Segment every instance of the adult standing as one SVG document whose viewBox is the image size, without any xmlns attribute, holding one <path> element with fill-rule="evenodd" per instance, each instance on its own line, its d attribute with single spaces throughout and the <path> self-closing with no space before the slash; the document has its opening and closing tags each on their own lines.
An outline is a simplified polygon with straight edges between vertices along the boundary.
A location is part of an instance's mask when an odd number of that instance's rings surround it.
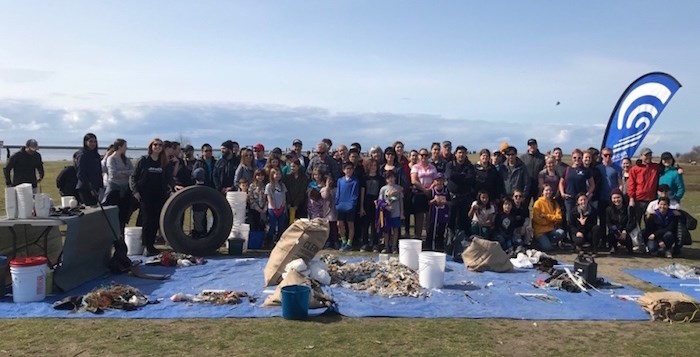
<svg viewBox="0 0 700 357">
<path fill-rule="evenodd" d="M 539 189 L 538 184 L 538 175 L 545 165 L 545 157 L 539 150 L 537 140 L 532 138 L 527 141 L 528 150 L 520 158 L 527 170 L 530 179 L 529 192 L 525 192 L 533 202 L 538 198 Z M 529 204 L 529 201 L 525 202 Z"/>
<path fill-rule="evenodd" d="M 467 232 L 467 214 L 471 205 L 475 198 L 475 171 L 474 167 L 467 157 L 467 148 L 459 144 L 456 149 L 452 160 L 446 164 L 445 178 L 447 179 L 447 188 L 451 195 L 451 202 L 448 227 L 454 231 L 457 229 Z"/>
<path fill-rule="evenodd" d="M 294 139 L 292 143 L 293 149 L 293 153 L 294 151 L 295 155 L 294 159 L 300 160 L 299 161 L 301 165 L 302 172 L 305 172 L 306 169 L 309 165 L 310 160 L 308 156 L 303 155 L 303 144 L 301 140 L 299 139 Z"/>
<path fill-rule="evenodd" d="M 148 256 L 158 255 L 159 251 L 155 246 L 156 235 L 159 229 L 159 221 L 162 208 L 171 191 L 174 186 L 174 182 L 172 172 L 172 166 L 169 162 L 164 151 L 162 139 L 154 138 L 150 143 L 148 149 L 148 154 L 140 158 L 130 179 L 130 187 L 135 198 L 139 201 L 142 220 L 142 238 L 143 244 L 146 248 Z"/>
<path fill-rule="evenodd" d="M 34 139 L 29 139 L 21 149 L 10 157 L 4 169 L 5 180 L 7 187 L 16 186 L 23 183 L 31 183 L 35 194 L 37 191 L 37 185 L 44 179 L 44 169 L 41 155 L 38 151 L 38 142 Z M 37 179 L 37 172 L 39 176 Z"/>
<path fill-rule="evenodd" d="M 233 151 L 233 143 L 230 139 L 221 144 L 222 157 L 216 162 L 214 174 L 214 180 L 215 188 L 220 192 L 224 194 L 229 191 L 235 191 L 235 185 L 234 181 L 236 169 L 239 165 L 239 161 Z"/>
<path fill-rule="evenodd" d="M 492 202 L 499 202 L 499 201 L 503 194 L 503 182 L 495 166 L 491 164 L 490 158 L 491 154 L 489 150 L 484 148 L 479 152 L 479 162 L 474 165 L 475 169 L 475 192 L 482 191 L 487 192 Z"/>
<path fill-rule="evenodd" d="M 589 170 L 584 167 L 583 162 L 583 152 L 579 149 L 575 149 L 572 153 L 572 165 L 568 167 L 560 181 L 559 185 L 559 189 L 561 196 L 564 200 L 565 215 L 567 215 L 567 221 L 570 212 L 574 209 L 577 204 L 576 199 L 578 195 L 583 193 L 588 197 L 590 197 L 595 187 L 594 181 Z"/>
<path fill-rule="evenodd" d="M 620 188 L 622 183 L 622 168 L 612 161 L 612 149 L 607 147 L 602 149 L 602 161 L 596 167 L 601 177 L 598 193 L 599 194 L 597 211 L 599 215 L 600 226 L 603 231 L 602 236 L 607 236 L 607 229 L 608 225 L 606 223 L 607 213 L 607 209 L 611 204 L 612 194 L 613 190 Z"/>
<path fill-rule="evenodd" d="M 557 147 L 555 147 L 552 151 L 552 156 L 555 160 L 555 169 L 560 177 L 563 177 L 565 171 L 569 165 L 564 162 L 563 163 L 562 157 L 563 159 L 563 153 L 561 148 Z M 557 186 L 555 186 L 554 189 L 557 190 Z"/>
<path fill-rule="evenodd" d="M 65 167 L 58 175 L 56 179 L 56 185 L 59 190 L 60 196 L 72 196 L 79 200 L 79 197 L 76 190 L 77 180 L 77 174 L 76 169 L 78 152 L 76 151 L 73 155 L 71 165 Z"/>
<path fill-rule="evenodd" d="M 517 149 L 510 145 L 505 151 L 506 160 L 500 167 L 499 173 L 501 174 L 505 196 L 512 197 L 514 191 L 519 190 L 525 195 L 524 202 L 529 203 L 530 185 L 531 187 L 532 182 L 524 163 L 517 157 Z"/>
<path fill-rule="evenodd" d="M 428 161 L 429 154 L 426 148 L 421 148 L 418 153 L 419 159 L 418 163 L 414 164 L 411 169 L 411 181 L 413 190 L 412 203 L 415 222 L 414 229 L 416 239 L 422 239 L 423 233 L 423 229 L 425 225 L 426 214 L 429 210 L 429 202 L 431 198 L 433 181 L 437 176 L 438 172 L 435 166 Z"/>
<path fill-rule="evenodd" d="M 440 153 L 442 159 L 446 166 L 449 162 L 454 161 L 454 155 L 452 152 L 452 145 L 451 141 L 447 140 L 446 140 L 442 142 Z"/>
<path fill-rule="evenodd" d="M 204 171 L 204 185 L 215 189 L 216 187 L 214 183 L 214 175 L 216 160 L 213 155 L 213 150 L 211 144 L 206 143 L 201 146 L 201 155 L 194 164 L 192 172 L 193 171 L 198 168 L 202 168 Z"/>
<path fill-rule="evenodd" d="M 441 146 L 439 142 L 433 142 L 431 145 L 431 154 L 429 162 L 435 166 L 438 172 L 444 174 L 446 166 L 446 163 L 442 157 L 440 153 Z"/>
<path fill-rule="evenodd" d="M 83 139 L 83 146 L 78 155 L 78 163 L 76 168 L 78 181 L 76 187 L 79 195 L 84 204 L 88 206 L 94 206 L 98 204 L 99 194 L 103 187 L 101 158 L 98 152 L 98 143 L 95 134 L 91 133 L 86 133 Z"/>
<path fill-rule="evenodd" d="M 632 223 L 638 227 L 640 222 L 649 203 L 656 199 L 658 185 L 660 173 L 663 169 L 661 165 L 652 162 L 652 150 L 648 148 L 643 148 L 640 153 L 641 159 L 637 164 L 631 167 L 629 173 L 628 184 L 629 206 L 631 210 L 630 214 Z M 635 245 L 639 246 L 642 242 L 633 233 L 632 238 L 636 240 Z"/>
<path fill-rule="evenodd" d="M 329 155 L 329 150 L 330 146 L 326 142 L 322 141 L 316 145 L 316 155 L 310 160 L 309 165 L 306 170 L 307 177 L 312 177 L 313 170 L 318 167 L 325 176 L 330 176 L 334 183 L 340 176 L 340 168 L 336 161 Z"/>
<path fill-rule="evenodd" d="M 659 178 L 659 185 L 664 184 L 668 185 L 669 188 L 668 197 L 670 201 L 675 201 L 680 204 L 685 192 L 685 187 L 683 177 L 679 172 L 679 170 L 675 165 L 675 160 L 670 152 L 664 152 L 661 156 L 661 161 L 663 168 Z"/>
<path fill-rule="evenodd" d="M 126 157 L 127 145 L 126 139 L 116 139 L 113 145 L 115 149 L 113 153 L 106 159 L 108 175 L 107 185 L 105 195 L 104 204 L 117 206 L 119 211 L 120 228 L 122 231 L 128 223 L 131 215 L 132 199 L 132 193 L 129 187 L 129 177 L 133 174 L 134 168 L 132 162 Z"/>
<path fill-rule="evenodd" d="M 253 151 L 245 147 L 241 152 L 241 161 L 236 170 L 234 178 L 234 184 L 237 190 L 241 191 L 240 185 L 241 179 L 245 179 L 249 184 L 253 183 L 254 175 L 256 169 L 253 164 Z"/>
<path fill-rule="evenodd" d="M 262 143 L 258 143 L 253 146 L 254 157 L 254 165 L 256 168 L 264 170 L 266 166 L 267 162 L 267 160 L 265 157 L 265 148 L 263 144 Z"/>
</svg>

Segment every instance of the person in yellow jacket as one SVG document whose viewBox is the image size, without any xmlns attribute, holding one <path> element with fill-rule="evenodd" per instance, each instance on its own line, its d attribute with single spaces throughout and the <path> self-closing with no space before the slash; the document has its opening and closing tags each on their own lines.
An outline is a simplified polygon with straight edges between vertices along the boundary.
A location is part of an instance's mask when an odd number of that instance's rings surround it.
<svg viewBox="0 0 700 357">
<path fill-rule="evenodd" d="M 550 251 L 554 245 L 558 245 L 562 241 L 565 236 L 565 232 L 562 228 L 562 213 L 560 205 L 553 199 L 554 191 L 550 185 L 544 184 L 542 195 L 534 202 L 532 213 L 532 225 L 535 239 L 537 243 L 538 247 L 541 251 Z"/>
</svg>

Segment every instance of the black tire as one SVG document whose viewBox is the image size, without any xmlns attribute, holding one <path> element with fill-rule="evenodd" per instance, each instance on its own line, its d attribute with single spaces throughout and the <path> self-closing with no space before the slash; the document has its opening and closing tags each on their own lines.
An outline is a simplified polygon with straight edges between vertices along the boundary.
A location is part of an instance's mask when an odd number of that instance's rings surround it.
<svg viewBox="0 0 700 357">
<path fill-rule="evenodd" d="M 233 214 L 227 201 L 218 191 L 206 186 L 191 186 L 181 190 L 170 196 L 164 205 L 160 217 L 160 226 L 163 237 L 176 252 L 199 256 L 211 255 L 217 251 L 226 241 L 233 225 Z M 207 233 L 197 239 L 193 239 L 184 232 L 180 223 L 187 209 L 194 204 L 206 205 L 213 217 L 213 226 Z"/>
</svg>

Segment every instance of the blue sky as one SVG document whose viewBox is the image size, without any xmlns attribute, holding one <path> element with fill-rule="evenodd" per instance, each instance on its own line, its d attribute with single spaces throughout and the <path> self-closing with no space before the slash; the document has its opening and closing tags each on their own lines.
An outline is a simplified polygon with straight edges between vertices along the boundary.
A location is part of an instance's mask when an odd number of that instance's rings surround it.
<svg viewBox="0 0 700 357">
<path fill-rule="evenodd" d="M 608 118 L 620 94 L 632 81 L 647 72 L 663 71 L 673 75 L 683 84 L 643 143 L 657 151 L 685 152 L 698 143 L 694 135 L 700 131 L 690 104 L 700 96 L 700 1 L 489 1 L 103 1 L 25 2 L 1 0 L 0 21 L 0 140 L 16 145 L 33 136 L 46 145 L 79 145 L 84 132 L 94 131 L 103 144 L 121 136 L 133 146 L 144 146 L 152 136 L 174 139 L 182 135 L 196 145 L 206 142 L 217 144 L 229 138 L 246 145 L 260 141 L 269 146 L 288 147 L 295 136 L 303 139 L 308 149 L 322 137 L 332 137 L 337 144 L 358 141 L 365 146 L 386 145 L 399 138 L 414 149 L 446 138 L 472 149 L 495 148 L 505 140 L 524 150 L 527 137 L 537 137 L 543 151 L 559 145 L 565 149 L 600 145 Z"/>
</svg>

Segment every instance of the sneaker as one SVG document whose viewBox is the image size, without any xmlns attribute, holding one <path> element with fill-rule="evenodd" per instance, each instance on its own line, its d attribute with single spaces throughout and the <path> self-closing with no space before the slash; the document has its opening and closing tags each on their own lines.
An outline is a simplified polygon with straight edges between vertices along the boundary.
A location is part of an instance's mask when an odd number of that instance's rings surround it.
<svg viewBox="0 0 700 357">
<path fill-rule="evenodd" d="M 617 249 L 618 248 L 614 247 L 610 249 L 609 252 L 612 255 L 617 253 Z"/>
<path fill-rule="evenodd" d="M 375 253 L 379 253 L 380 251 L 379 247 L 376 245 L 374 245 L 372 249 L 372 252 Z"/>
<path fill-rule="evenodd" d="M 389 252 L 390 251 L 386 248 L 385 248 L 381 250 L 381 254 L 388 254 Z"/>
<path fill-rule="evenodd" d="M 370 249 L 369 248 L 367 244 L 363 244 L 365 245 L 362 245 L 359 251 L 362 252 L 366 252 Z"/>
<path fill-rule="evenodd" d="M 148 257 L 153 256 L 159 255 L 161 251 L 157 248 L 153 246 L 150 246 L 146 248 L 147 255 Z"/>
<path fill-rule="evenodd" d="M 347 251 L 351 250 L 351 246 L 349 244 L 345 243 L 343 244 L 342 244 L 339 250 L 342 251 Z"/>
<path fill-rule="evenodd" d="M 666 258 L 673 258 L 673 255 L 671 250 L 666 250 L 664 254 Z"/>
<path fill-rule="evenodd" d="M 392 252 L 392 254 L 398 254 L 398 252 L 399 254 L 398 249 L 393 249 Z"/>
</svg>

